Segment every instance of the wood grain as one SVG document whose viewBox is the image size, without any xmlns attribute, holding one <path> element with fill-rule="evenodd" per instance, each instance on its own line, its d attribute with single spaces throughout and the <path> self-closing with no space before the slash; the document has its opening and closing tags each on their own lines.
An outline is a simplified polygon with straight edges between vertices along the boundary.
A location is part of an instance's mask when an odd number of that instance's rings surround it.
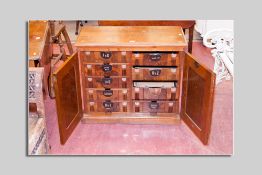
<svg viewBox="0 0 262 175">
<path fill-rule="evenodd" d="M 182 118 L 189 127 L 203 143 L 207 145 L 210 132 L 211 124 L 214 95 L 215 81 L 215 74 L 210 70 L 201 65 L 195 60 L 193 56 L 189 54 L 185 54 L 185 58 L 183 76 L 182 102 L 181 113 Z"/>
<path fill-rule="evenodd" d="M 116 64 L 112 63 L 100 64 L 88 64 L 88 63 L 84 65 L 84 69 L 86 77 L 87 76 L 129 76 L 131 75 L 131 71 L 130 66 L 127 62 L 127 64 Z M 107 70 L 106 68 L 103 68 L 103 66 L 109 68 L 107 67 L 111 67 L 112 70 L 108 71 Z"/>
<path fill-rule="evenodd" d="M 130 77 L 109 77 L 107 78 L 111 78 L 111 82 L 112 83 L 108 84 L 103 83 L 103 79 L 107 77 L 86 77 L 85 80 L 85 84 L 87 88 L 127 88 L 128 84 L 131 84 L 131 80 Z"/>
<path fill-rule="evenodd" d="M 178 80 L 178 74 L 177 76 L 178 68 L 173 67 L 173 68 L 155 67 L 143 68 L 145 67 L 134 67 L 136 68 L 132 68 L 132 79 L 134 80 L 138 80 L 161 81 L 173 81 Z"/>
<path fill-rule="evenodd" d="M 131 93 L 129 89 L 114 89 L 92 88 L 88 88 L 87 90 L 86 88 L 87 99 L 85 100 L 90 101 L 102 101 L 106 100 L 121 101 L 125 101 L 130 99 L 131 97 Z M 110 93 L 107 92 L 109 91 Z M 110 95 L 107 95 L 108 94 Z"/>
<path fill-rule="evenodd" d="M 177 101 L 162 101 L 142 100 L 133 100 L 133 107 L 132 111 L 135 112 L 137 107 L 139 111 L 137 112 L 147 113 L 151 113 L 153 115 L 157 115 L 159 113 L 178 113 L 178 105 Z M 151 104 L 156 104 L 159 106 L 155 108 L 153 108 L 151 106 Z"/>
<path fill-rule="evenodd" d="M 56 103 L 58 118 L 59 130 L 60 136 L 60 140 L 61 144 L 65 144 L 65 143 L 70 136 L 82 117 L 82 109 L 81 92 L 79 70 L 78 57 L 76 52 L 54 73 L 55 79 L 54 83 L 55 87 Z"/>
<path fill-rule="evenodd" d="M 185 30 L 188 29 L 189 33 L 188 49 L 189 53 L 192 53 L 193 38 L 193 34 L 194 30 L 195 20 L 101 20 L 99 21 L 98 22 L 99 26 L 180 26 L 184 29 L 183 30 L 185 34 Z"/>
<path fill-rule="evenodd" d="M 132 55 L 132 61 L 133 65 L 138 66 L 178 66 L 179 64 L 179 57 L 177 52 L 134 52 Z M 153 54 L 159 54 L 160 60 L 152 59 L 153 55 L 152 57 Z"/>
<path fill-rule="evenodd" d="M 171 88 L 152 88 L 154 87 L 148 88 L 141 88 L 143 87 L 135 88 L 134 86 L 132 93 L 132 99 L 139 100 L 175 100 L 176 95 L 176 91 L 172 91 Z M 177 88 L 173 88 L 174 90 Z"/>
<path fill-rule="evenodd" d="M 131 52 L 124 52 L 126 51 L 120 52 L 110 52 L 111 54 L 111 56 L 107 59 L 102 58 L 101 56 L 101 52 L 105 52 L 108 50 L 104 49 L 106 50 L 101 50 L 100 52 L 88 51 L 84 51 L 80 52 L 80 59 L 83 59 L 83 62 L 86 63 L 90 64 L 93 63 L 95 64 L 100 63 L 126 63 L 130 61 L 126 59 L 129 58 L 130 58 Z"/>
<path fill-rule="evenodd" d="M 105 113 L 99 113 L 95 112 L 97 113 L 92 113 L 84 114 L 84 115 L 81 122 L 84 123 L 116 123 L 135 124 L 172 124 L 172 125 L 176 124 L 180 124 L 180 117 L 178 114 L 164 113 L 158 114 L 154 116 L 153 116 L 148 113 L 119 113 L 109 114 L 105 115 Z"/>
<path fill-rule="evenodd" d="M 172 27 L 168 26 L 121 26 L 88 26 L 83 27 L 78 38 L 75 45 L 81 50 L 88 51 L 99 51 L 103 50 L 114 51 L 128 51 L 132 50 L 137 51 L 151 50 L 166 51 L 171 51 L 178 50 L 182 51 L 187 44 L 181 27 L 173 26 Z"/>
<path fill-rule="evenodd" d="M 34 20 L 33 21 L 29 21 L 28 26 L 28 56 L 30 60 L 40 60 L 40 59 L 45 52 L 43 52 L 45 44 L 46 44 L 46 39 L 48 32 L 48 21 Z"/>
</svg>

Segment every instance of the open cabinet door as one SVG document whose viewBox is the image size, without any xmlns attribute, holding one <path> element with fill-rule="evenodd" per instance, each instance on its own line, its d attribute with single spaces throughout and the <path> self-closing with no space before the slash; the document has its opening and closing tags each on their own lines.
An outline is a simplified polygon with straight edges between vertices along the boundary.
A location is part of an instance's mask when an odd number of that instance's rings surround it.
<svg viewBox="0 0 262 175">
<path fill-rule="evenodd" d="M 183 76 L 183 80 L 182 95 L 181 118 L 189 127 L 202 142 L 203 144 L 207 145 L 210 132 L 212 115 L 215 83 L 215 75 L 213 72 L 197 62 L 191 54 L 185 53 L 184 67 Z"/>
<path fill-rule="evenodd" d="M 82 107 L 80 87 L 80 80 L 78 58 L 77 53 L 75 53 L 70 57 L 69 57 L 65 63 L 53 74 L 55 76 L 54 81 L 55 92 L 56 98 L 56 103 L 59 127 L 60 139 L 61 144 L 65 144 L 65 143 L 79 122 L 82 116 Z"/>
</svg>

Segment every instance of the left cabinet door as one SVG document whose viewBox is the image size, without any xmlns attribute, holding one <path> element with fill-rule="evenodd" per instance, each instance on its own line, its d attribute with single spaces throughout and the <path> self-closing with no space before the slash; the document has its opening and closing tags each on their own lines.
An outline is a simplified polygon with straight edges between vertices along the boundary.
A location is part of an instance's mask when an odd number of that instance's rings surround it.
<svg viewBox="0 0 262 175">
<path fill-rule="evenodd" d="M 82 117 L 82 107 L 81 94 L 80 81 L 79 62 L 77 53 L 75 53 L 70 57 L 69 57 L 65 63 L 53 74 L 55 76 L 54 80 L 54 84 L 56 97 L 56 103 L 58 119 L 59 130 L 60 136 L 60 140 L 61 144 L 65 144 L 67 140 L 70 136 L 80 121 Z"/>
</svg>

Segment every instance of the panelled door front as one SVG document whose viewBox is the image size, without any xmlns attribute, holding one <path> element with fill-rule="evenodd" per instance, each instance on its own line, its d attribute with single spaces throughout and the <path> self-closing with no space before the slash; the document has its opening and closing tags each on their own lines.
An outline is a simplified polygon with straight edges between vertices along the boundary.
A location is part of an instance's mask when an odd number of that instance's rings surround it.
<svg viewBox="0 0 262 175">
<path fill-rule="evenodd" d="M 58 122 L 59 126 L 60 140 L 61 144 L 65 144 L 65 143 L 79 122 L 82 116 L 82 107 L 80 85 L 80 80 L 79 69 L 78 56 L 75 52 L 71 57 L 69 57 L 65 63 L 54 73 L 55 78 L 54 79 L 55 90 Z"/>
<path fill-rule="evenodd" d="M 185 55 L 183 77 L 182 101 L 181 112 L 181 117 L 182 119 L 203 143 L 207 145 L 210 132 L 212 115 L 213 104 L 215 81 L 215 75 L 213 72 L 197 62 L 190 54 L 186 53 Z"/>
</svg>

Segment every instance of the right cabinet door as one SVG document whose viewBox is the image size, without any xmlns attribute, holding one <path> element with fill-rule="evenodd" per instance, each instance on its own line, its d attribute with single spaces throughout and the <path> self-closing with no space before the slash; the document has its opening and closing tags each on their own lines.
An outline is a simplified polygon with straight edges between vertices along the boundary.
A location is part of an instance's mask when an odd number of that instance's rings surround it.
<svg viewBox="0 0 262 175">
<path fill-rule="evenodd" d="M 190 53 L 185 53 L 184 67 L 183 72 L 182 100 L 181 113 L 181 118 L 202 142 L 204 145 L 208 144 L 208 140 L 210 132 L 213 106 L 214 91 L 215 85 L 215 74 L 210 70 L 196 61 Z"/>
</svg>

